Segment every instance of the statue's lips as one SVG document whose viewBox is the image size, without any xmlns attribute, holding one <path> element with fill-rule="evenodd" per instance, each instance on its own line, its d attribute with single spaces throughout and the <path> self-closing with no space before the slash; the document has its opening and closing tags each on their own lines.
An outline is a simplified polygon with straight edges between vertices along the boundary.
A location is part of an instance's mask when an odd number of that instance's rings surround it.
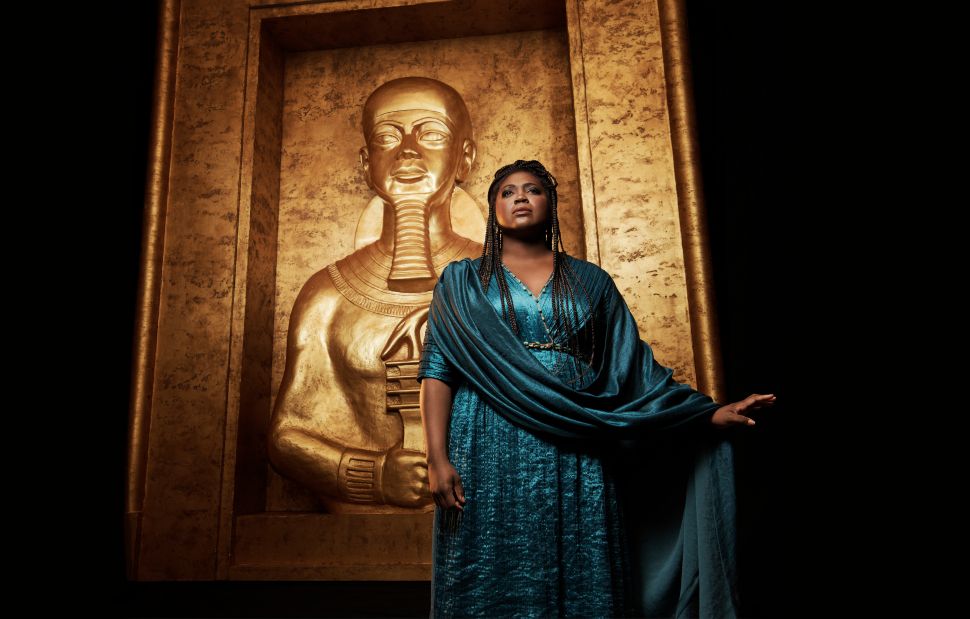
<svg viewBox="0 0 970 619">
<path fill-rule="evenodd" d="M 397 181 L 408 183 L 420 181 L 427 176 L 427 172 L 419 169 L 409 169 L 405 170 L 402 170 L 392 174 L 392 178 Z"/>
</svg>

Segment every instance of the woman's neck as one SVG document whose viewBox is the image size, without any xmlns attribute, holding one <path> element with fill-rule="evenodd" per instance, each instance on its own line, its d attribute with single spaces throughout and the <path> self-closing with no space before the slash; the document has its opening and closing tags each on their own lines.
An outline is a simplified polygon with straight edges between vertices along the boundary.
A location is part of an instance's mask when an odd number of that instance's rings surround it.
<svg viewBox="0 0 970 619">
<path fill-rule="evenodd" d="M 521 239 L 507 234 L 503 234 L 502 243 L 502 259 L 514 262 L 528 261 L 541 259 L 549 256 L 553 252 L 545 244 L 542 239 Z"/>
</svg>

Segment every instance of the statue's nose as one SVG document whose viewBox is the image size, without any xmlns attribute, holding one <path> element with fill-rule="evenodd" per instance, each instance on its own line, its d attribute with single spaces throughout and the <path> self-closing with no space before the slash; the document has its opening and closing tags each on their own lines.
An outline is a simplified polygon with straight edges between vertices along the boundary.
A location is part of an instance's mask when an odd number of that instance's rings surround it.
<svg viewBox="0 0 970 619">
<path fill-rule="evenodd" d="M 418 149 L 417 151 L 416 137 L 412 134 L 406 134 L 403 138 L 400 150 L 398 154 L 399 159 L 419 158 L 420 156 Z"/>
</svg>

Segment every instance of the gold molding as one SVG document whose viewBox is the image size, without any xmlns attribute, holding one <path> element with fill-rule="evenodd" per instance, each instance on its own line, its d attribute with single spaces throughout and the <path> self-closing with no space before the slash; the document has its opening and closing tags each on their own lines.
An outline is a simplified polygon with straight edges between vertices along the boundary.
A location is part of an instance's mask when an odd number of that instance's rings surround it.
<svg viewBox="0 0 970 619">
<path fill-rule="evenodd" d="M 703 196 L 697 139 L 684 0 L 658 0 L 661 22 L 662 41 L 673 154 L 687 281 L 688 302 L 696 373 L 697 389 L 710 395 L 720 402 L 724 402 L 726 397 L 715 308 L 714 287 L 708 244 L 707 223 L 703 208 Z"/>
<path fill-rule="evenodd" d="M 593 172 L 585 71 L 583 51 L 583 39 L 579 9 L 579 0 L 565 0 L 571 76 L 572 80 L 577 156 L 578 176 L 582 209 L 585 246 L 585 260 L 601 265 L 599 235 L 599 229 L 597 224 L 596 205 Z"/>
<path fill-rule="evenodd" d="M 165 213 L 168 196 L 176 74 L 179 44 L 180 0 L 163 0 L 159 5 L 159 28 L 157 36 L 152 118 L 144 218 L 142 232 L 142 252 L 137 297 L 128 436 L 126 512 L 125 523 L 127 574 L 130 579 L 136 579 L 141 517 L 144 501 L 147 452 L 153 385 L 165 223 Z"/>
</svg>

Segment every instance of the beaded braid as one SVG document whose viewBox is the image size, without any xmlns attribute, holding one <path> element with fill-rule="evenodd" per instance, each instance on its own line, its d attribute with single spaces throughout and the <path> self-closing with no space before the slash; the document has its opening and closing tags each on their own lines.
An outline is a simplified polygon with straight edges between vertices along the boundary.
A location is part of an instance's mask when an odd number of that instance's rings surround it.
<svg viewBox="0 0 970 619">
<path fill-rule="evenodd" d="M 581 280 L 573 271 L 564 257 L 567 253 L 562 242 L 558 213 L 557 180 L 538 160 L 519 160 L 500 168 L 495 174 L 487 195 L 489 211 L 481 263 L 478 272 L 483 289 L 487 292 L 492 274 L 496 273 L 502 307 L 502 315 L 515 334 L 519 332 L 508 282 L 502 264 L 502 233 L 495 216 L 495 203 L 501 182 L 514 172 L 523 171 L 531 173 L 538 178 L 547 194 L 550 210 L 545 231 L 545 246 L 553 251 L 552 301 L 553 307 L 552 325 L 549 332 L 554 342 L 558 342 L 560 335 L 565 332 L 567 340 L 566 348 L 574 362 L 580 359 L 585 362 L 583 372 L 573 380 L 578 382 L 591 367 L 595 345 L 594 319 L 585 320 L 582 329 L 578 328 L 580 318 L 577 312 L 576 291 L 572 282 L 578 283 L 586 298 L 588 308 L 592 311 L 593 307 L 589 294 Z M 590 348 L 588 354 L 583 353 L 585 348 Z M 555 371 L 560 367 L 558 358 Z"/>
</svg>

